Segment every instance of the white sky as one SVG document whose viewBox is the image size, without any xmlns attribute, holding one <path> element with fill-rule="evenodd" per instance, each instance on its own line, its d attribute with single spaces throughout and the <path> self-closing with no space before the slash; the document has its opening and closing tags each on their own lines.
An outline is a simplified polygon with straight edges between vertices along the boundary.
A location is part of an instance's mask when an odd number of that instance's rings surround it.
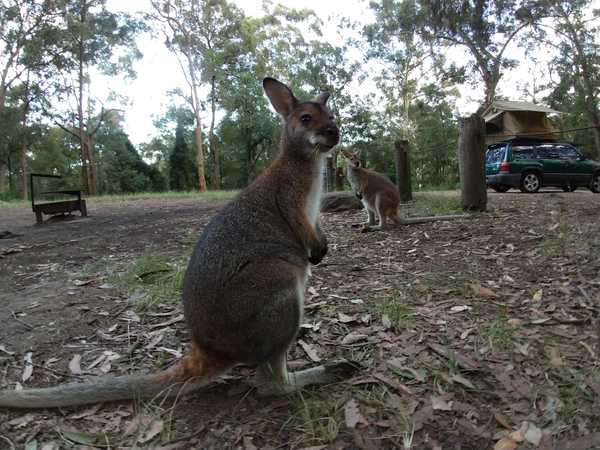
<svg viewBox="0 0 600 450">
<path fill-rule="evenodd" d="M 125 108 L 124 127 L 134 145 L 149 141 L 156 133 L 153 123 L 154 118 L 162 116 L 173 100 L 167 97 L 167 92 L 177 87 L 187 92 L 187 88 L 176 59 L 165 47 L 161 40 L 145 35 L 139 38 L 138 45 L 144 55 L 142 59 L 135 63 L 137 78 L 130 81 L 98 79 L 91 91 L 101 98 L 106 89 L 110 88 L 128 97 L 129 102 Z M 338 30 L 327 26 L 329 16 L 343 15 L 357 21 L 369 22 L 373 16 L 368 7 L 368 0 L 275 0 L 288 7 L 312 9 L 324 22 L 324 37 L 334 42 L 340 42 Z M 532 72 L 542 76 L 547 71 L 543 63 L 534 68 L 531 64 L 523 63 L 516 69 L 505 73 L 498 87 L 498 93 L 507 96 L 513 100 L 528 100 L 518 90 L 519 86 L 531 82 Z M 464 115 L 474 112 L 483 96 L 483 86 L 479 85 L 475 90 L 469 86 L 460 87 L 461 98 L 457 101 L 457 113 Z M 149 10 L 149 0 L 108 0 L 108 8 L 113 11 L 124 10 L 132 13 L 141 10 Z M 247 15 L 258 16 L 262 14 L 262 0 L 233 0 Z M 514 45 L 506 50 L 506 56 L 525 61 L 520 50 Z M 600 0 L 594 0 L 593 7 L 600 8 Z"/>
</svg>

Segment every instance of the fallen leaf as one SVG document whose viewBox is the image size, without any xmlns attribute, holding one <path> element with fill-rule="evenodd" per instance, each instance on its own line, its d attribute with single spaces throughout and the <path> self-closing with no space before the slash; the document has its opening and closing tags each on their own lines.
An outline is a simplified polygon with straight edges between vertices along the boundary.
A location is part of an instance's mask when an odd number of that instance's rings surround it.
<svg viewBox="0 0 600 450">
<path fill-rule="evenodd" d="M 457 374 L 455 374 L 450 378 L 454 381 L 462 385 L 471 389 L 475 389 L 475 386 L 467 379 L 461 375 Z"/>
<path fill-rule="evenodd" d="M 452 410 L 452 402 L 448 402 L 441 397 L 433 395 L 430 396 L 430 397 L 433 410 L 450 411 Z"/>
<path fill-rule="evenodd" d="M 382 323 L 385 328 L 388 329 L 392 327 L 392 323 L 391 320 L 387 314 L 383 314 L 382 317 Z"/>
<path fill-rule="evenodd" d="M 79 419 L 95 415 L 100 409 L 102 406 L 102 404 L 97 404 L 78 413 L 70 416 L 68 416 L 72 419 Z"/>
<path fill-rule="evenodd" d="M 77 280 L 77 279 L 72 283 L 76 286 L 84 286 L 89 284 L 96 280 L 95 279 L 81 280 Z"/>
<path fill-rule="evenodd" d="M 97 436 L 90 434 L 81 432 L 65 431 L 61 431 L 61 435 L 65 438 L 78 444 L 91 445 L 97 442 Z"/>
<path fill-rule="evenodd" d="M 360 412 L 358 403 L 355 399 L 351 399 L 345 404 L 344 409 L 345 423 L 348 428 L 354 429 L 359 423 L 366 424 L 367 422 L 363 415 Z"/>
<path fill-rule="evenodd" d="M 0 352 L 2 352 L 12 356 L 13 354 L 14 356 L 15 352 L 11 352 L 7 350 L 4 344 L 1 344 L 0 347 Z"/>
<path fill-rule="evenodd" d="M 551 366 L 555 368 L 559 368 L 563 366 L 563 361 L 560 355 L 560 353 L 559 349 L 555 347 L 551 347 L 548 351 Z"/>
<path fill-rule="evenodd" d="M 540 443 L 543 435 L 542 430 L 533 424 L 529 423 L 524 435 L 526 441 L 538 447 Z"/>
<path fill-rule="evenodd" d="M 517 443 L 513 440 L 508 437 L 504 437 L 495 444 L 494 449 L 495 450 L 515 450 L 517 447 Z"/>
<path fill-rule="evenodd" d="M 356 332 L 351 332 L 344 337 L 341 342 L 342 345 L 347 345 L 352 344 L 366 339 L 369 337 L 365 334 L 361 334 Z"/>
<path fill-rule="evenodd" d="M 35 419 L 35 416 L 32 414 L 27 414 L 21 417 L 18 417 L 8 422 L 8 425 L 15 428 L 15 429 L 19 429 L 25 427 Z"/>
<path fill-rule="evenodd" d="M 38 444 L 37 440 L 33 439 L 35 440 L 28 441 L 25 445 L 24 449 L 27 450 L 37 450 L 38 448 Z"/>
<path fill-rule="evenodd" d="M 543 294 L 543 289 L 540 289 L 534 293 L 533 297 L 533 301 L 538 302 L 542 300 Z"/>
<path fill-rule="evenodd" d="M 458 305 L 450 308 L 449 312 L 452 313 L 458 313 L 470 310 L 472 307 L 465 305 Z"/>
<path fill-rule="evenodd" d="M 149 427 L 145 430 L 143 434 L 138 440 L 141 443 L 146 443 L 150 441 L 164 430 L 164 420 L 158 419 L 152 421 Z"/>
<path fill-rule="evenodd" d="M 356 316 L 352 316 L 339 312 L 338 315 L 338 320 L 343 323 L 348 323 L 356 321 Z"/>
<path fill-rule="evenodd" d="M 75 375 L 80 375 L 82 374 L 81 365 L 80 367 L 81 359 L 81 355 L 77 354 L 76 353 L 70 361 L 68 365 L 70 372 Z"/>
<path fill-rule="evenodd" d="M 21 378 L 22 382 L 26 382 L 32 375 L 33 371 L 32 354 L 32 352 L 27 352 L 24 357 L 25 367 Z"/>
<path fill-rule="evenodd" d="M 149 326 L 153 329 L 156 328 L 163 328 L 178 322 L 180 322 L 184 320 L 184 316 L 185 315 L 181 314 L 177 316 L 176 317 L 164 322 Z"/>
<path fill-rule="evenodd" d="M 298 343 L 302 348 L 309 358 L 314 362 L 319 362 L 322 360 L 321 359 L 318 355 L 317 350 L 310 344 L 300 339 L 299 338 Z"/>
</svg>

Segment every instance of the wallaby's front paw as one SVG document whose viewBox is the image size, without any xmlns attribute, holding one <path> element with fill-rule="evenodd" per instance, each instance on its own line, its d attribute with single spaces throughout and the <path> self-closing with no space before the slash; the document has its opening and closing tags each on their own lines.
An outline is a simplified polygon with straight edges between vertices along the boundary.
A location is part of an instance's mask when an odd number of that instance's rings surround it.
<svg viewBox="0 0 600 450">
<path fill-rule="evenodd" d="M 320 263 L 328 252 L 328 246 L 326 242 L 322 245 L 317 248 L 310 251 L 310 254 L 308 259 L 311 264 L 316 265 Z"/>
</svg>

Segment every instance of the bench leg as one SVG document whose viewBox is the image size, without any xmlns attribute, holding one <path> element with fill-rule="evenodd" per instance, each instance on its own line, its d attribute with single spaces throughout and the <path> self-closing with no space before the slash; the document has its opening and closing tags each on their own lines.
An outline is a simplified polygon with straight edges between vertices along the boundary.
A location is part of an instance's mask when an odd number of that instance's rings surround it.
<svg viewBox="0 0 600 450">
<path fill-rule="evenodd" d="M 42 213 L 41 211 L 37 211 L 35 212 L 36 216 L 36 223 L 38 224 L 42 224 L 43 222 L 43 218 Z"/>
</svg>

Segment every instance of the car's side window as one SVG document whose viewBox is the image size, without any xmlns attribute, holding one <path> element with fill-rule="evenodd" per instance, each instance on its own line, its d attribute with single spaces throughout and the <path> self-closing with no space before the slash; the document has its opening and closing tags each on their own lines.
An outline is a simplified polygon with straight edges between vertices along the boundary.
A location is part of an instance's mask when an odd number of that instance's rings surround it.
<svg viewBox="0 0 600 450">
<path fill-rule="evenodd" d="M 530 160 L 535 158 L 535 150 L 534 146 L 530 145 L 516 145 L 518 146 L 513 146 L 512 150 L 513 160 L 517 161 L 518 160 Z"/>
<path fill-rule="evenodd" d="M 568 145 L 564 145 L 559 147 L 561 158 L 561 159 L 568 160 L 576 160 L 580 159 L 580 155 L 578 151 L 573 147 Z"/>
<path fill-rule="evenodd" d="M 561 159 L 561 153 L 558 146 L 555 144 L 541 144 L 537 146 L 537 157 L 540 159 Z"/>
</svg>

